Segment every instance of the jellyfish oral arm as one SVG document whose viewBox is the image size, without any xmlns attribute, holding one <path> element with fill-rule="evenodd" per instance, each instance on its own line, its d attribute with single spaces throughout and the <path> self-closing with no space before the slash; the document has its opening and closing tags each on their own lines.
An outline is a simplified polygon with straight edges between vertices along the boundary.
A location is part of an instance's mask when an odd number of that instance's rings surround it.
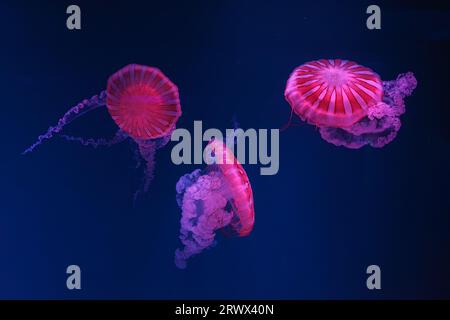
<svg viewBox="0 0 450 320">
<path fill-rule="evenodd" d="M 417 80 L 412 72 L 408 72 L 403 74 L 399 74 L 395 80 L 383 81 L 384 101 L 379 104 L 374 106 L 368 110 L 368 115 L 370 119 L 376 118 L 380 119 L 385 116 L 398 117 L 404 113 L 405 113 L 405 105 L 404 101 L 405 97 L 410 96 L 417 86 Z"/>
<path fill-rule="evenodd" d="M 234 215 L 232 211 L 227 211 L 226 208 L 229 197 L 220 172 L 213 171 L 207 174 L 199 176 L 195 182 L 191 180 L 181 178 L 177 186 L 177 191 L 179 194 L 184 192 L 181 204 L 182 213 L 180 233 L 180 239 L 184 246 L 184 249 L 177 249 L 175 253 L 175 263 L 178 268 L 182 269 L 186 268 L 187 260 L 191 257 L 201 252 L 214 244 L 215 235 L 215 231 L 229 225 Z"/>
<path fill-rule="evenodd" d="M 412 71 L 404 74 L 400 74 L 396 80 L 387 81 L 383 81 L 383 90 L 384 94 L 383 101 L 368 108 L 367 116 L 351 126 L 346 128 L 341 128 L 321 127 L 319 130 L 322 138 L 328 142 L 337 146 L 343 146 L 353 149 L 357 149 L 367 145 L 377 148 L 383 147 L 394 140 L 401 127 L 401 122 L 400 117 L 405 111 L 405 107 L 404 98 L 412 94 L 417 85 L 417 81 Z"/>
<path fill-rule="evenodd" d="M 232 217 L 229 212 L 223 209 L 218 209 L 205 215 L 198 216 L 197 226 L 191 225 L 191 220 L 196 220 L 196 218 L 191 216 L 190 218 L 187 216 L 183 217 L 181 224 L 187 228 L 180 230 L 180 238 L 184 246 L 183 250 L 177 249 L 175 254 L 176 256 L 175 264 L 181 269 L 185 268 L 187 259 L 202 252 L 204 250 L 214 245 L 215 237 L 215 231 L 227 226 L 230 222 Z M 217 217 L 229 217 L 227 218 L 219 218 Z"/>
<path fill-rule="evenodd" d="M 84 100 L 75 106 L 68 110 L 58 122 L 56 126 L 50 127 L 45 134 L 39 136 L 36 142 L 24 151 L 23 154 L 26 154 L 33 151 L 34 149 L 46 140 L 52 138 L 56 134 L 60 132 L 64 127 L 66 125 L 84 114 L 97 108 L 106 105 L 106 91 L 103 91 L 99 94 L 94 96 L 89 99 Z"/>
</svg>

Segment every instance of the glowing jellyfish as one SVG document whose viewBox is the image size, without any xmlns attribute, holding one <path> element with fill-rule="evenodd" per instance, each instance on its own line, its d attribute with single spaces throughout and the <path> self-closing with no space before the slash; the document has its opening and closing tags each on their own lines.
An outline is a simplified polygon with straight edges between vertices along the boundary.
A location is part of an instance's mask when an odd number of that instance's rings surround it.
<svg viewBox="0 0 450 320">
<path fill-rule="evenodd" d="M 248 236 L 252 230 L 254 223 L 254 206 L 252 189 L 246 173 L 241 165 L 222 141 L 213 139 L 208 146 L 210 152 L 214 157 L 215 162 L 210 164 L 204 171 L 198 169 L 181 177 L 176 186 L 178 204 L 182 210 L 180 234 L 180 239 L 184 246 L 183 250 L 178 248 L 175 253 L 175 263 L 178 268 L 185 269 L 187 260 L 192 256 L 198 254 L 205 249 L 215 245 L 215 232 L 220 229 L 224 229 L 238 236 Z"/>
<path fill-rule="evenodd" d="M 417 84 L 415 77 L 411 72 L 399 75 L 395 81 L 382 81 L 378 75 L 370 69 L 350 61 L 337 59 L 321 60 L 308 62 L 296 68 L 288 79 L 285 92 L 285 97 L 294 111 L 302 120 L 319 127 L 322 138 L 337 146 L 343 146 L 356 149 L 366 145 L 374 147 L 382 147 L 392 141 L 396 136 L 401 126 L 400 117 L 405 111 L 404 97 L 411 95 Z"/>
<path fill-rule="evenodd" d="M 61 135 L 66 140 L 78 142 L 86 146 L 109 146 L 123 141 L 130 138 L 137 144 L 140 156 L 145 160 L 144 179 L 141 189 L 136 192 L 135 197 L 142 192 L 146 192 L 152 179 L 155 164 L 154 159 L 156 150 L 166 145 L 181 113 L 178 89 L 159 69 L 142 65 L 132 64 L 126 66 L 115 73 L 108 79 L 107 89 L 89 99 L 84 100 L 77 105 L 68 110 L 54 127 L 50 127 L 45 134 L 41 135 L 35 143 L 23 152 L 25 154 L 32 151 L 45 140 L 52 138 L 55 134 L 59 134 L 66 125 L 86 113 L 99 107 L 106 106 L 110 115 L 119 128 L 115 135 L 112 139 L 91 139 Z"/>
</svg>

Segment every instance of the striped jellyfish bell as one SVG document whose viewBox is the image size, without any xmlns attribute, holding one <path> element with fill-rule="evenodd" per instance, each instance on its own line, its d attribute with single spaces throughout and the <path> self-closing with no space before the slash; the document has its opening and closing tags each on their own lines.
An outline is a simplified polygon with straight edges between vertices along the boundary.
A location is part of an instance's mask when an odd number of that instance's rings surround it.
<svg viewBox="0 0 450 320">
<path fill-rule="evenodd" d="M 329 127 L 344 128 L 352 125 L 367 115 L 368 108 L 381 102 L 383 95 L 382 82 L 380 78 L 375 72 L 368 68 L 351 61 L 336 59 L 320 60 L 308 62 L 296 68 L 291 74 L 287 82 L 285 93 L 285 97 L 295 113 L 304 121 L 320 127 Z"/>
<path fill-rule="evenodd" d="M 181 115 L 181 110 L 178 91 L 177 87 L 157 68 L 134 64 L 131 64 L 121 69 L 115 73 L 108 79 L 107 88 L 107 98 L 106 102 L 109 113 L 118 126 L 124 131 L 134 138 L 145 139 L 153 139 L 162 137 L 168 134 L 174 127 L 178 119 Z"/>
</svg>

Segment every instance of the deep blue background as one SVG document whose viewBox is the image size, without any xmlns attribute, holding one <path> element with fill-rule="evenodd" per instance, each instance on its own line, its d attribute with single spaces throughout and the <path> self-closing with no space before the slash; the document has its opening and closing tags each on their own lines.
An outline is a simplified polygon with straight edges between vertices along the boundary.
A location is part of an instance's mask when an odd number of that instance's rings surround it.
<svg viewBox="0 0 450 320">
<path fill-rule="evenodd" d="M 0 181 L 0 298 L 274 298 L 278 299 L 341 298 L 450 298 L 450 206 L 449 49 L 449 6 L 429 2 L 397 1 L 382 5 L 382 30 L 369 31 L 365 26 L 367 2 L 363 1 L 74 1 L 82 8 L 82 31 L 67 31 L 65 9 L 73 1 L 0 1 L 1 174 Z M 134 209 L 131 200 L 140 173 L 134 170 L 131 148 L 127 143 L 104 149 L 90 149 L 54 138 L 26 157 L 19 154 L 74 104 L 103 90 L 109 75 L 130 62 L 159 67 L 179 87 L 183 113 L 177 126 L 192 129 L 194 120 L 202 120 L 204 127 L 230 128 L 233 114 L 244 128 L 278 128 L 287 121 L 290 109 L 282 94 L 289 72 L 305 61 L 323 58 L 346 58 L 375 69 L 385 81 L 396 77 L 399 72 L 414 71 L 420 85 L 409 99 L 398 138 L 383 149 L 348 150 L 325 143 L 311 125 L 294 126 L 280 134 L 280 170 L 276 176 L 259 176 L 259 166 L 245 166 L 253 187 L 257 222 L 249 238 L 219 238 L 218 246 L 192 259 L 187 270 L 178 270 L 173 263 L 174 250 L 180 245 L 178 238 L 180 212 L 175 201 L 175 183 L 181 175 L 202 166 L 174 166 L 170 159 L 171 144 L 158 152 L 155 178 L 151 190 Z M 89 114 L 66 128 L 68 133 L 86 136 L 108 137 L 117 129 L 104 109 Z M 366 290 L 366 267 L 372 263 L 382 266 L 382 291 Z M 82 268 L 82 291 L 67 291 L 65 268 L 72 263 Z"/>
</svg>

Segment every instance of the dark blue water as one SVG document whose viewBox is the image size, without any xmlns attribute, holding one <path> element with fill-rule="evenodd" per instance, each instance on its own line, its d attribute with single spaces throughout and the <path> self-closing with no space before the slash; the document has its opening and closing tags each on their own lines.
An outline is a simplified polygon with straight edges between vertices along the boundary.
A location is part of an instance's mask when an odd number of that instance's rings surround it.
<svg viewBox="0 0 450 320">
<path fill-rule="evenodd" d="M 273 298 L 277 299 L 342 298 L 450 298 L 450 191 L 449 62 L 450 46 L 449 5 L 404 1 L 382 4 L 382 30 L 370 31 L 365 27 L 367 1 L 271 1 L 113 1 L 78 1 L 82 11 L 82 31 L 68 31 L 65 26 L 67 1 L 1 1 L 0 6 L 0 70 L 2 156 L 0 162 L 0 298 Z M 396 77 L 399 72 L 414 71 L 420 85 L 409 99 L 398 138 L 383 149 L 348 150 L 325 143 L 313 127 L 306 125 L 289 128 L 280 135 L 280 170 L 276 176 L 260 176 L 258 166 L 245 165 L 254 191 L 256 225 L 249 238 L 218 238 L 218 245 L 191 260 L 187 270 L 178 270 L 173 263 L 174 251 L 180 244 L 178 238 L 180 211 L 175 200 L 175 184 L 180 176 L 202 166 L 173 165 L 169 156 L 173 143 L 158 151 L 156 174 L 150 191 L 133 209 L 132 196 L 141 173 L 134 170 L 132 153 L 127 143 L 104 149 L 89 149 L 54 138 L 26 157 L 19 154 L 70 107 L 104 89 L 108 76 L 129 62 L 157 66 L 179 87 L 183 113 L 177 125 L 192 130 L 194 120 L 202 120 L 205 128 L 232 128 L 234 115 L 242 128 L 279 128 L 287 121 L 290 109 L 282 94 L 289 73 L 303 62 L 320 58 L 346 58 L 375 69 L 385 81 Z M 105 110 L 98 109 L 67 127 L 67 133 L 85 136 L 109 137 L 117 128 Z M 66 290 L 66 266 L 77 263 L 82 269 L 82 291 Z M 377 263 L 382 269 L 382 291 L 366 290 L 366 266 Z"/>
</svg>

